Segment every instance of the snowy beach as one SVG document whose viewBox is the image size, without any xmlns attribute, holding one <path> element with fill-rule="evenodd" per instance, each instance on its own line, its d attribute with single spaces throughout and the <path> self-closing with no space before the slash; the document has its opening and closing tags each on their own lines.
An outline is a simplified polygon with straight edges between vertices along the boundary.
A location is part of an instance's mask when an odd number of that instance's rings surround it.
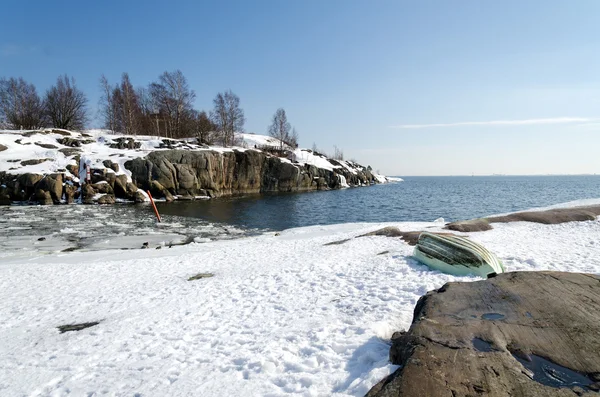
<svg viewBox="0 0 600 397">
<path fill-rule="evenodd" d="M 152 396 L 223 395 L 278 396 L 364 395 L 374 384 L 396 368 L 388 363 L 388 342 L 392 332 L 409 328 L 415 304 L 421 295 L 450 281 L 474 281 L 476 277 L 455 277 L 430 270 L 411 259 L 413 247 L 394 237 L 354 237 L 389 225 L 405 230 L 440 231 L 443 222 L 415 223 L 346 224 L 298 228 L 236 239 L 196 243 L 157 250 L 153 244 L 148 250 L 111 250 L 27 255 L 4 253 L 0 266 L 0 396 L 126 395 Z M 494 230 L 468 235 L 500 256 L 508 271 L 541 270 L 600 273 L 600 221 L 591 221 L 549 225 L 522 222 L 494 225 Z M 98 321 L 98 325 L 76 332 L 59 333 L 57 326 Z M 215 277 L 187 281 L 197 273 L 212 273 Z M 350 239 L 340 244 L 324 244 Z"/>
</svg>

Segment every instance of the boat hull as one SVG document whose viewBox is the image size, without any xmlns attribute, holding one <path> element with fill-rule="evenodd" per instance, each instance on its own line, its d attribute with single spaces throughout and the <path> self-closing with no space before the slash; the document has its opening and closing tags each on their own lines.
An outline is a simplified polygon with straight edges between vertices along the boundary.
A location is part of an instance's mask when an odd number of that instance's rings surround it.
<svg viewBox="0 0 600 397">
<path fill-rule="evenodd" d="M 486 278 L 505 271 L 504 267 L 500 260 L 492 253 L 484 247 L 463 237 L 452 235 L 441 235 L 423 232 L 420 236 L 413 255 L 415 259 L 431 268 L 450 274 L 461 276 L 471 275 L 475 275 Z"/>
</svg>

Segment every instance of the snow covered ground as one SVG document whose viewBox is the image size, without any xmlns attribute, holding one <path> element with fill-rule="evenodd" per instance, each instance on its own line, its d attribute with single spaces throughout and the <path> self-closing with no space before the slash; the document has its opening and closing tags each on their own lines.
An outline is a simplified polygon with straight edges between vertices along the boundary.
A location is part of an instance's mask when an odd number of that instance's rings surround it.
<svg viewBox="0 0 600 397">
<path fill-rule="evenodd" d="M 306 227 L 232 240 L 215 241 L 163 249 L 87 252 L 5 256 L 0 261 L 0 396 L 100 396 L 287 396 L 360 396 L 384 376 L 396 369 L 388 363 L 388 340 L 394 331 L 409 328 L 417 298 L 449 281 L 474 281 L 476 277 L 456 277 L 429 270 L 410 258 L 413 248 L 397 239 L 382 237 L 353 237 L 391 224 L 405 230 L 440 230 L 444 222 L 418 223 L 352 224 Z M 508 270 L 556 270 L 600 273 L 600 221 L 552 225 L 526 223 L 494 224 L 494 230 L 470 234 L 472 239 L 482 243 L 502 259 Z M 58 333 L 57 325 L 97 321 L 101 324 L 78 332 Z M 187 278 L 201 272 L 213 273 L 215 277 L 188 282 Z M 349 238 L 344 244 L 323 245 Z"/>
</svg>

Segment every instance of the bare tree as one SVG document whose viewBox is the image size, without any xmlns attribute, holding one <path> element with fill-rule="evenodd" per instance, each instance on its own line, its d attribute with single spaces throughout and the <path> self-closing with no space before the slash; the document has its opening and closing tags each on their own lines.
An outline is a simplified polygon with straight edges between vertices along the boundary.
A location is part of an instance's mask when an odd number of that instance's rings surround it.
<svg viewBox="0 0 600 397">
<path fill-rule="evenodd" d="M 278 139 L 280 143 L 280 150 L 283 150 L 283 144 L 288 142 L 290 137 L 291 124 L 287 120 L 286 111 L 282 108 L 278 108 L 273 117 L 271 126 L 269 128 L 269 134 L 273 137 Z"/>
<path fill-rule="evenodd" d="M 292 131 L 290 135 L 288 143 L 291 147 L 296 148 L 300 145 L 298 143 L 299 137 L 299 136 L 296 129 L 292 127 Z"/>
<path fill-rule="evenodd" d="M 160 125 L 158 122 L 157 113 L 149 89 L 142 87 L 137 87 L 136 92 L 139 105 L 139 109 L 141 113 L 140 118 L 140 130 L 151 135 L 160 135 Z"/>
<path fill-rule="evenodd" d="M 192 116 L 192 105 L 195 98 L 195 92 L 191 90 L 184 75 L 179 69 L 173 72 L 164 72 L 159 78 L 159 82 L 150 84 L 149 91 L 158 110 L 167 121 L 167 135 L 174 137 L 183 137 L 191 134 L 189 121 Z"/>
<path fill-rule="evenodd" d="M 120 88 L 120 100 L 121 102 L 119 108 L 120 112 L 117 116 L 121 121 L 122 128 L 123 128 L 122 132 L 129 135 L 136 135 L 139 133 L 140 125 L 141 111 L 136 91 L 130 81 L 128 73 L 123 73 Z"/>
<path fill-rule="evenodd" d="M 195 129 L 197 137 L 201 143 L 210 144 L 212 143 L 212 138 L 211 134 L 217 130 L 216 125 L 211 121 L 209 117 L 205 111 L 198 112 L 194 110 L 195 118 Z"/>
<path fill-rule="evenodd" d="M 33 84 L 29 84 L 22 78 L 11 78 L 7 80 L 3 78 L 0 81 L 0 119 L 4 118 L 6 123 L 11 124 L 13 128 L 24 129 L 36 129 L 45 126 L 44 105 L 37 93 L 35 86 Z"/>
<path fill-rule="evenodd" d="M 229 90 L 224 93 L 218 93 L 213 102 L 214 104 L 214 108 L 210 114 L 210 118 L 217 127 L 217 131 L 221 139 L 223 146 L 230 146 L 234 144 L 235 132 L 242 132 L 245 120 L 243 111 L 239 106 L 240 101 L 239 97 Z"/>
<path fill-rule="evenodd" d="M 344 160 L 344 157 L 343 150 L 334 145 L 334 154 L 332 158 L 336 160 Z"/>
<path fill-rule="evenodd" d="M 55 86 L 52 86 L 46 93 L 45 102 L 47 114 L 54 128 L 70 129 L 72 130 L 83 129 L 87 120 L 87 99 L 84 93 L 76 87 L 74 78 L 69 79 L 68 75 L 60 76 L 59 77 Z"/>
<path fill-rule="evenodd" d="M 105 75 L 102 75 L 100 79 L 100 86 L 102 95 L 100 99 L 100 111 L 104 120 L 104 127 L 108 129 L 112 132 L 116 132 L 116 125 L 115 104 L 113 92 L 113 87 L 111 87 Z"/>
</svg>

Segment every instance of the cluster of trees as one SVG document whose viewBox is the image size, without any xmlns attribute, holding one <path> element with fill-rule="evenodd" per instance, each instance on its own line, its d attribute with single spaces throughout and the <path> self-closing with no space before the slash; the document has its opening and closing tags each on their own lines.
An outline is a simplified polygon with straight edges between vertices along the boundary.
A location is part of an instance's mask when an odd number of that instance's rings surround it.
<svg viewBox="0 0 600 397">
<path fill-rule="evenodd" d="M 99 116 L 103 122 L 103 126 L 113 132 L 131 135 L 154 135 L 174 138 L 197 137 L 201 142 L 211 144 L 216 143 L 226 146 L 235 145 L 235 132 L 243 132 L 245 120 L 244 112 L 240 105 L 240 98 L 230 90 L 217 94 L 213 101 L 213 109 L 208 112 L 194 109 L 193 105 L 196 95 L 179 69 L 173 72 L 165 72 L 147 86 L 134 88 L 127 73 L 123 73 L 120 82 L 111 84 L 103 74 L 100 79 L 101 97 L 99 105 Z M 17 129 L 35 129 L 49 127 L 77 130 L 83 129 L 88 121 L 88 101 L 84 93 L 78 89 L 73 78 L 64 75 L 58 78 L 55 85 L 49 88 L 43 97 L 39 96 L 34 85 L 21 78 L 0 79 L 0 124 Z M 281 140 L 280 150 L 286 144 L 297 148 L 298 134 L 287 120 L 285 110 L 281 108 L 274 113 L 272 125 L 268 129 L 269 134 Z"/>
<path fill-rule="evenodd" d="M 105 76 L 101 76 L 100 83 L 103 94 L 100 105 L 101 114 L 104 120 L 105 127 L 113 131 L 133 135 L 143 134 L 163 136 L 173 138 L 196 137 L 202 142 L 208 144 L 219 143 L 226 147 L 234 144 L 234 133 L 243 131 L 245 119 L 243 110 L 240 106 L 240 98 L 230 90 L 218 94 L 214 99 L 214 108 L 209 112 L 194 110 L 193 105 L 196 94 L 189 86 L 186 78 L 180 70 L 172 72 L 165 72 L 159 76 L 158 80 L 145 87 L 134 89 L 127 73 L 123 74 L 120 84 L 110 85 Z"/>
<path fill-rule="evenodd" d="M 0 119 L 3 123 L 18 129 L 35 129 L 50 126 L 55 128 L 72 129 L 82 129 L 87 121 L 87 99 L 84 93 L 77 88 L 74 79 L 66 75 L 58 77 L 56 84 L 49 88 L 43 97 L 39 96 L 34 85 L 26 82 L 23 78 L 0 79 Z"/>
</svg>

